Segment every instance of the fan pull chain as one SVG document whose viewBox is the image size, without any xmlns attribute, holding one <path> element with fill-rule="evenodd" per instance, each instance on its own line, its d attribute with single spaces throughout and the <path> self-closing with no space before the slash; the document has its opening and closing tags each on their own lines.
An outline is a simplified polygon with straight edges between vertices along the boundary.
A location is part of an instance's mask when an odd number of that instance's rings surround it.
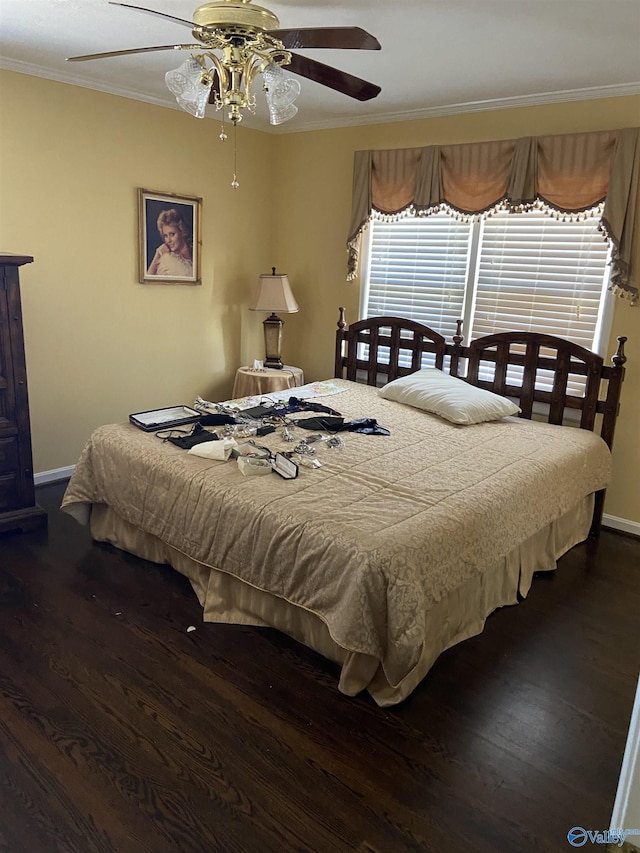
<svg viewBox="0 0 640 853">
<path fill-rule="evenodd" d="M 234 162 L 233 179 L 231 183 L 231 188 L 236 189 L 240 187 L 239 183 L 237 179 L 237 126 L 238 125 L 234 124 L 233 136 L 234 150 Z"/>
</svg>

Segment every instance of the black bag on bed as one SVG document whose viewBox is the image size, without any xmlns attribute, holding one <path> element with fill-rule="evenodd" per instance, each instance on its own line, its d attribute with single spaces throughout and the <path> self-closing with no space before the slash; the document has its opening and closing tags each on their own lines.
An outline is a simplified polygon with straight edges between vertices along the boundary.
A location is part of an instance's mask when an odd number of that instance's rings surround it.
<svg viewBox="0 0 640 853">
<path fill-rule="evenodd" d="M 215 441 L 219 439 L 218 435 L 203 428 L 200 423 L 196 423 L 193 428 L 192 432 L 188 435 L 162 438 L 167 441 L 182 449 L 189 449 L 201 443 L 209 441 Z"/>
<path fill-rule="evenodd" d="M 315 431 L 322 430 L 334 433 L 344 431 L 357 432 L 362 434 L 377 435 L 390 435 L 390 430 L 380 426 L 374 418 L 363 418 L 350 421 L 345 423 L 343 417 L 312 417 L 310 418 L 298 419 L 293 422 L 296 426 Z"/>
</svg>

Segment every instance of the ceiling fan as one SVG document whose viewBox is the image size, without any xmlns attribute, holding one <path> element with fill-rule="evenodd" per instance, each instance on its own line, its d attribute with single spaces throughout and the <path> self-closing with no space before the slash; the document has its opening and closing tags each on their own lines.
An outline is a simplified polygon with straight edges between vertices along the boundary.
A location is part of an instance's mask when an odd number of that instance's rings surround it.
<svg viewBox="0 0 640 853">
<path fill-rule="evenodd" d="M 167 73 L 166 82 L 180 106 L 199 118 L 204 117 L 207 103 L 228 111 L 228 119 L 235 125 L 241 121 L 244 109 L 255 112 L 255 95 L 251 95 L 251 85 L 257 74 L 262 74 L 272 124 L 279 124 L 294 116 L 297 110 L 293 102 L 301 90 L 299 82 L 285 74 L 282 68 L 361 101 L 372 99 L 381 91 L 380 87 L 335 68 L 293 52 L 297 49 L 335 49 L 380 50 L 380 45 L 376 38 L 359 27 L 336 27 L 280 29 L 278 18 L 268 9 L 251 4 L 251 0 L 217 0 L 205 3 L 195 10 L 192 21 L 138 6 L 109 0 L 110 4 L 164 18 L 191 29 L 195 43 L 151 46 L 70 57 L 66 60 L 76 62 L 164 50 L 190 51 L 191 55 L 179 68 Z"/>
</svg>

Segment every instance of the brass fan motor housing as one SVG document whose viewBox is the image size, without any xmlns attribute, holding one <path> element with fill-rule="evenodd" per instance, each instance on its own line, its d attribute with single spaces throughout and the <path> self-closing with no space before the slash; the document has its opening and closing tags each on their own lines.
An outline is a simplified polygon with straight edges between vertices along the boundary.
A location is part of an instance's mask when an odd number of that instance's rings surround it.
<svg viewBox="0 0 640 853">
<path fill-rule="evenodd" d="M 206 3 L 197 8 L 193 16 L 193 21 L 197 26 L 218 28 L 233 27 L 244 27 L 258 31 L 274 30 L 279 28 L 279 19 L 266 8 L 250 5 L 251 0 L 217 0 L 217 2 Z"/>
</svg>

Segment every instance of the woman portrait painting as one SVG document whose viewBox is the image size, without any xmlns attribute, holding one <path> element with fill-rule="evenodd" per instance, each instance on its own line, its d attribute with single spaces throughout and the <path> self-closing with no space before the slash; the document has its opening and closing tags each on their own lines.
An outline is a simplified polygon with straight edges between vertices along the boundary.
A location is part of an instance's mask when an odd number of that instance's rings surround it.
<svg viewBox="0 0 640 853">
<path fill-rule="evenodd" d="M 201 200 L 196 198 L 165 195 L 140 189 L 140 282 L 179 283 L 199 283 L 199 217 Z"/>
<path fill-rule="evenodd" d="M 163 242 L 158 247 L 147 270 L 147 275 L 152 276 L 175 277 L 191 277 L 193 273 L 193 263 L 191 237 L 183 218 L 176 209 L 169 209 L 161 212 L 157 219 L 157 229 Z"/>
</svg>

